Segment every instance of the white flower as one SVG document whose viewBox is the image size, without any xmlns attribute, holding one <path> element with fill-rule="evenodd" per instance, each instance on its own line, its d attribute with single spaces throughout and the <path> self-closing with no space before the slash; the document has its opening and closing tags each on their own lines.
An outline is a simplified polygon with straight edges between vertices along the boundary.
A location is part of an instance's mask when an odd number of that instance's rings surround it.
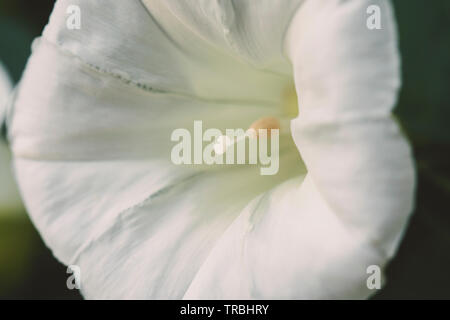
<svg viewBox="0 0 450 320">
<path fill-rule="evenodd" d="M 395 252 L 413 206 L 414 174 L 411 151 L 391 113 L 400 83 L 395 25 L 390 3 L 384 0 L 322 0 L 250 1 L 89 1 L 59 0 L 42 38 L 36 44 L 21 84 L 10 121 L 10 136 L 19 183 L 32 219 L 48 245 L 63 263 L 81 266 L 82 291 L 86 298 L 365 298 L 374 292 L 366 287 L 366 268 L 371 265 L 383 267 Z M 202 167 L 176 166 L 170 162 L 170 133 L 177 128 L 191 128 L 195 119 L 213 128 L 248 128 L 255 120 L 269 116 L 284 120 L 292 118 L 296 107 L 294 87 L 298 95 L 299 115 L 291 123 L 290 133 L 280 138 L 280 172 L 275 176 L 261 176 L 254 166 L 222 166 L 209 171 Z M 382 10 L 382 30 L 366 29 L 366 8 L 375 2 Z M 81 7 L 81 30 L 66 29 L 66 8 L 74 3 Z"/>
<path fill-rule="evenodd" d="M 5 142 L 0 138 L 0 214 L 6 214 L 15 213 L 20 210 L 22 210 L 22 205 L 12 173 L 11 166 L 11 154 Z M 6 104 L 12 88 L 11 81 L 3 65 L 0 62 L 0 127 L 5 116 Z"/>
</svg>

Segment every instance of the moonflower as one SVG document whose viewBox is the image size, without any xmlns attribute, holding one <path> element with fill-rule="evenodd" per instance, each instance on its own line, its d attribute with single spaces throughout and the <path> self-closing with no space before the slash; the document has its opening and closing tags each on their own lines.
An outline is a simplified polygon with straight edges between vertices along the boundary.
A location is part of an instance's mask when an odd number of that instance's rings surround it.
<svg viewBox="0 0 450 320">
<path fill-rule="evenodd" d="M 400 66 L 393 10 L 388 0 L 339 0 L 231 1 L 105 1 L 58 0 L 42 37 L 36 41 L 9 117 L 9 135 L 17 178 L 30 216 L 53 253 L 62 263 L 81 267 L 81 291 L 86 298 L 213 299 L 366 298 L 375 292 L 366 283 L 371 265 L 382 269 L 395 253 L 412 209 L 415 180 L 411 150 L 391 113 L 400 84 Z M 274 176 L 261 176 L 256 166 L 175 166 L 170 160 L 171 132 L 178 128 L 191 128 L 194 120 L 202 120 L 206 128 L 248 128 L 253 122 L 272 116 L 289 126 L 280 137 L 280 171 Z M 367 6 L 375 4 L 381 8 L 381 29 L 366 28 Z M 66 28 L 67 6 L 79 5 L 81 14 L 81 30 Z"/>
</svg>

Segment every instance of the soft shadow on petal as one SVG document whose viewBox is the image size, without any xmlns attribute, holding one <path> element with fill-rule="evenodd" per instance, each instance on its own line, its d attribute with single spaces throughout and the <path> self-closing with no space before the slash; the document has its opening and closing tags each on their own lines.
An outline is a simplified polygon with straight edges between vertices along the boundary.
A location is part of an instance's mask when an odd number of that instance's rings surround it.
<svg viewBox="0 0 450 320">
<path fill-rule="evenodd" d="M 293 175 L 299 175 L 303 172 L 297 166 L 298 156 L 293 153 L 282 155 L 284 165 L 277 176 L 260 176 L 258 168 L 233 166 L 227 169 L 207 172 L 198 172 L 186 177 L 186 170 L 177 171 L 174 167 L 167 167 L 149 162 L 55 162 L 16 160 L 16 166 L 27 205 L 33 209 L 31 215 L 42 235 L 57 257 L 67 264 L 77 264 L 82 268 L 83 276 L 82 292 L 86 298 L 121 298 L 134 299 L 153 298 L 157 299 L 182 298 L 198 270 L 221 235 L 252 199 Z M 34 177 L 32 182 L 29 178 L 30 174 Z"/>
</svg>

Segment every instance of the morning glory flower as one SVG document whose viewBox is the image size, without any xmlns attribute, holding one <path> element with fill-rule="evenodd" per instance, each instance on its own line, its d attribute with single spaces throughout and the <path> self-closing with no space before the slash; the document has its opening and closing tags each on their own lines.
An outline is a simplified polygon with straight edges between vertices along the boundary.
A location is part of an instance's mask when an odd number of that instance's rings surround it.
<svg viewBox="0 0 450 320">
<path fill-rule="evenodd" d="M 410 148 L 392 114 L 400 85 L 400 65 L 394 17 L 389 0 L 321 0 L 251 1 L 106 1 L 58 0 L 45 32 L 35 43 L 9 117 L 9 135 L 17 178 L 30 216 L 54 255 L 66 265 L 79 265 L 81 272 L 81 291 L 86 298 L 195 299 L 367 298 L 374 293 L 367 285 L 369 266 L 383 268 L 395 253 L 412 210 L 415 179 Z M 171 162 L 171 133 L 178 128 L 191 129 L 194 121 L 201 120 L 205 128 L 247 128 L 275 117 L 280 123 L 279 173 L 268 176 L 260 175 L 258 166 L 178 166 Z M 366 28 L 367 6 L 377 4 L 381 10 L 381 29 Z M 67 6 L 80 6 L 81 29 L 67 29 Z"/>
</svg>

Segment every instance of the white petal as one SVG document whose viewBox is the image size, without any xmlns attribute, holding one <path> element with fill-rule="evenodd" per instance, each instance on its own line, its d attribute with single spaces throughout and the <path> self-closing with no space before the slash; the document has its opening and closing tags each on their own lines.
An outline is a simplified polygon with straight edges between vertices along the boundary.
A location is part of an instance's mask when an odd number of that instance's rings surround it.
<svg viewBox="0 0 450 320">
<path fill-rule="evenodd" d="M 373 293 L 366 285 L 366 270 L 372 264 L 382 268 L 395 252 L 412 209 L 414 186 L 414 174 L 411 151 L 396 123 L 391 119 L 390 112 L 394 104 L 399 83 L 399 67 L 392 13 L 388 1 L 377 1 L 383 12 L 383 29 L 372 32 L 365 28 L 365 10 L 373 1 L 349 1 L 320 0 L 306 2 L 294 18 L 287 39 L 289 54 L 293 64 L 300 108 L 299 117 L 292 122 L 292 134 L 309 171 L 302 185 L 298 178 L 278 187 L 252 202 L 225 232 L 198 273 L 184 298 L 364 298 Z"/>
<path fill-rule="evenodd" d="M 117 219 L 115 225 L 104 232 L 103 236 L 81 254 L 76 262 L 84 270 L 84 281 L 83 294 L 88 298 L 132 298 L 181 299 L 219 237 L 238 215 L 248 202 L 258 194 L 271 188 L 272 184 L 284 179 L 293 172 L 285 172 L 274 179 L 265 179 L 254 171 L 241 168 L 236 170 L 212 172 L 206 175 L 197 176 L 178 184 L 171 190 L 142 203 L 131 211 L 122 219 Z"/>
<path fill-rule="evenodd" d="M 274 73 L 263 72 L 252 67 L 245 61 L 239 61 L 222 47 L 216 48 L 199 37 L 193 37 L 191 27 L 181 24 L 176 16 L 179 12 L 163 11 L 166 1 L 152 1 L 151 10 L 147 11 L 140 1 L 124 1 L 112 3 L 107 0 L 92 1 L 78 0 L 58 0 L 49 23 L 44 32 L 44 38 L 51 43 L 56 44 L 63 50 L 94 66 L 102 71 L 147 87 L 154 91 L 161 91 L 194 96 L 210 100 L 258 101 L 262 103 L 277 103 L 281 90 L 289 80 Z M 66 27 L 67 16 L 66 11 L 70 5 L 79 5 L 81 10 L 81 30 L 71 30 Z M 170 1 L 173 5 L 177 4 L 196 10 L 199 4 L 192 5 L 184 1 Z M 281 38 L 276 46 L 279 53 L 282 49 Z M 211 30 L 211 24 L 204 27 Z"/>
<path fill-rule="evenodd" d="M 230 223 L 234 220 L 250 200 L 293 174 L 299 174 L 301 169 L 296 167 L 298 156 L 289 152 L 282 161 L 284 165 L 277 177 L 260 176 L 258 168 L 234 167 L 224 170 L 205 172 L 186 171 L 149 160 L 140 162 L 126 161 L 51 162 L 17 159 L 15 163 L 19 180 L 31 217 L 54 254 L 65 263 L 80 265 L 82 272 L 82 292 L 86 298 L 181 298 L 187 289 L 202 263 L 217 240 Z"/>
<path fill-rule="evenodd" d="M 16 160 L 15 166 L 24 199 L 32 219 L 56 257 L 66 264 L 78 263 L 88 249 L 102 237 L 108 237 L 121 220 L 145 219 L 153 217 L 149 209 L 145 215 L 139 209 L 151 199 L 197 173 L 193 168 L 177 167 L 170 161 L 171 133 L 176 128 L 192 129 L 193 120 L 203 120 L 205 128 L 247 128 L 254 120 L 269 114 L 277 116 L 280 111 L 276 103 L 287 80 L 235 63 L 231 70 L 222 59 L 214 68 L 202 66 L 201 61 L 185 58 L 183 52 L 176 53 L 166 36 L 155 24 L 146 11 L 134 2 L 122 2 L 100 6 L 95 2 L 82 2 L 82 30 L 68 30 L 65 25 L 67 2 L 59 0 L 43 37 L 34 43 L 33 52 L 21 82 L 11 114 L 9 135 Z M 236 77 L 250 84 L 248 88 L 223 86 L 223 82 L 234 83 Z M 167 211 L 172 205 L 174 214 L 187 215 L 190 211 L 177 211 L 177 201 L 170 197 Z M 137 241 L 153 237 L 153 233 L 149 231 L 130 239 Z M 127 294 L 127 279 L 122 281 L 123 291 L 110 292 L 118 296 Z M 256 93 L 250 86 L 268 88 L 266 96 Z M 189 91 L 194 84 L 206 95 Z M 175 233 L 168 238 L 183 239 L 184 233 Z M 152 296 L 163 297 L 166 291 L 155 291 Z M 88 296 L 95 297 L 100 292 L 86 290 Z M 197 83 L 198 72 L 189 70 L 194 67 L 201 75 L 201 84 Z M 258 188 L 252 189 L 249 184 L 247 188 L 253 197 Z M 181 297 L 181 288 L 172 288 Z M 128 25 L 131 15 L 136 25 Z M 214 75 L 226 69 L 221 78 Z M 123 237 L 131 236 L 125 227 Z M 198 194 L 200 203 L 206 192 Z M 223 207 L 224 203 L 218 201 L 214 206 Z M 210 78 L 216 82 L 212 91 Z M 196 231 L 185 226 L 191 235 Z M 126 260 L 128 256 L 121 256 L 118 261 Z M 90 269 L 91 259 L 84 269 Z M 207 212 L 220 211 L 215 207 Z M 142 250 L 153 250 L 149 245 Z M 91 277 L 101 279 L 93 272 Z M 262 188 L 268 184 L 258 183 Z M 236 182 L 223 182 L 230 185 Z M 209 186 L 206 190 L 215 190 Z"/>
<path fill-rule="evenodd" d="M 22 158 L 41 160 L 114 160 L 160 158 L 170 162 L 170 150 L 173 145 L 170 141 L 171 132 L 178 128 L 186 128 L 192 131 L 194 120 L 202 120 L 205 128 L 247 128 L 254 120 L 269 113 L 277 115 L 280 113 L 275 103 L 256 101 L 239 101 L 232 97 L 228 100 L 205 99 L 167 91 L 155 91 L 143 88 L 110 74 L 100 72 L 91 65 L 86 64 L 78 57 L 62 52 L 60 48 L 50 43 L 44 38 L 34 46 L 34 52 L 29 62 L 17 95 L 9 135 L 15 155 Z"/>
<path fill-rule="evenodd" d="M 68 264 L 72 262 L 85 246 L 109 228 L 122 212 L 140 203 L 155 193 L 172 185 L 197 172 L 195 169 L 175 166 L 171 161 L 171 148 L 176 144 L 170 141 L 171 132 L 178 128 L 186 128 L 192 132 L 194 119 L 203 119 L 204 128 L 248 127 L 254 119 L 273 111 L 274 107 L 270 104 L 215 101 L 162 92 L 151 92 L 90 68 L 76 57 L 61 53 L 60 49 L 43 40 L 35 48 L 17 94 L 9 134 L 16 161 L 18 177 L 25 201 L 33 220 L 40 230 L 45 240 L 59 259 Z"/>
<path fill-rule="evenodd" d="M 291 70 L 281 53 L 283 46 L 283 37 L 291 19 L 304 0 L 283 0 L 282 6 L 278 1 L 266 0 L 219 1 L 201 0 L 195 1 L 195 5 L 191 2 L 182 0 L 168 1 L 142 0 L 144 4 L 162 26 L 177 43 L 192 44 L 184 49 L 195 55 L 205 57 L 215 51 L 224 52 L 233 58 L 233 64 L 243 61 L 261 70 L 276 74 L 291 75 Z M 247 83 L 246 90 L 252 90 L 252 83 Z M 267 93 L 259 91 L 259 96 L 263 96 Z M 225 63 L 226 59 L 220 62 Z"/>
<path fill-rule="evenodd" d="M 293 21 L 287 40 L 288 53 L 294 65 L 294 75 L 299 96 L 300 116 L 292 122 L 293 137 L 308 167 L 309 174 L 328 203 L 343 220 L 356 227 L 371 228 L 366 231 L 384 239 L 383 247 L 391 257 L 397 244 L 396 240 L 411 211 L 414 186 L 414 174 L 411 151 L 396 122 L 392 119 L 391 112 L 395 105 L 400 84 L 400 66 L 394 18 L 390 2 L 386 0 L 372 1 L 322 1 L 306 2 Z M 369 30 L 366 26 L 366 9 L 375 3 L 381 7 L 382 30 Z"/>
</svg>

